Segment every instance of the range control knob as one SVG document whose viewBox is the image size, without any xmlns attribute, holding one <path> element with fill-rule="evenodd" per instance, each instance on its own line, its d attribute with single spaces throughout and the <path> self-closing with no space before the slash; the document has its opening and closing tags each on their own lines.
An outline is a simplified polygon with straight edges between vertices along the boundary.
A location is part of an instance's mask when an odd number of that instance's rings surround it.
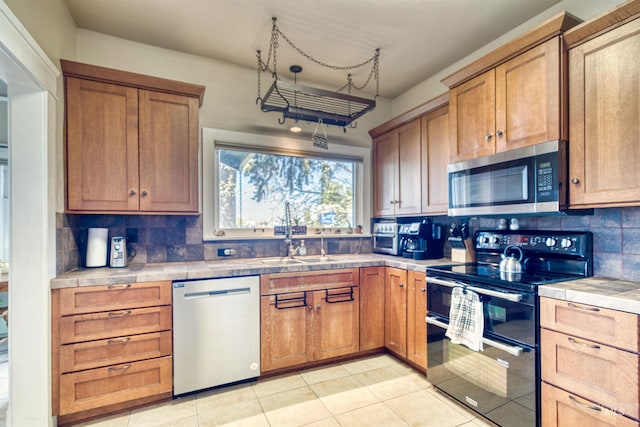
<svg viewBox="0 0 640 427">
<path fill-rule="evenodd" d="M 556 239 L 552 237 L 548 237 L 545 242 L 547 247 L 552 247 L 556 246 L 557 242 L 557 240 Z"/>
<path fill-rule="evenodd" d="M 561 241 L 561 247 L 564 248 L 570 248 L 573 244 L 572 240 L 568 238 L 563 238 Z"/>
<path fill-rule="evenodd" d="M 495 235 L 491 237 L 491 244 L 496 245 L 498 244 L 500 239 L 498 238 L 500 237 Z"/>
</svg>

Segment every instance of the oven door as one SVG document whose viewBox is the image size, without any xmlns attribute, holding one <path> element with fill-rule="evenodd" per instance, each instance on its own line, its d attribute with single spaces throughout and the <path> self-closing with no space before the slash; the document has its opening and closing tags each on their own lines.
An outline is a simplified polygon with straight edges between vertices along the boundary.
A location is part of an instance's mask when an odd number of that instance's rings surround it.
<svg viewBox="0 0 640 427">
<path fill-rule="evenodd" d="M 484 350 L 480 352 L 473 351 L 462 345 L 454 344 L 445 336 L 447 322 L 434 316 L 427 316 L 427 349 L 428 355 L 427 378 L 435 387 L 499 425 L 504 427 L 536 426 L 536 348 L 491 340 L 484 340 Z"/>
</svg>

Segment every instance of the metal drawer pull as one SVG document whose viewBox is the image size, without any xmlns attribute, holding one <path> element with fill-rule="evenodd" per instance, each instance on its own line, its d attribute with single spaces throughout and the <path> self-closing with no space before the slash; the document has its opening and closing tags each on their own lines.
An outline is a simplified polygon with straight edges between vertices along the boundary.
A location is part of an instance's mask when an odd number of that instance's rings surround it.
<svg viewBox="0 0 640 427">
<path fill-rule="evenodd" d="M 483 337 L 481 341 L 485 344 L 506 352 L 514 356 L 520 356 L 524 350 L 522 347 L 516 346 L 512 346 L 505 344 Z M 448 324 L 441 321 L 435 318 L 427 316 L 425 319 L 427 323 L 441 328 L 446 330 L 448 328 Z"/>
<path fill-rule="evenodd" d="M 122 371 L 130 368 L 132 366 L 129 364 L 127 364 L 117 368 L 115 367 L 110 367 L 109 366 L 108 371 L 112 372 L 117 371 Z"/>
<path fill-rule="evenodd" d="M 108 284 L 108 289 L 126 289 L 131 287 L 131 284 L 110 284 L 109 286 Z"/>
<path fill-rule="evenodd" d="M 113 344 L 120 344 L 129 342 L 132 339 L 129 337 L 124 337 L 126 338 L 116 339 L 109 339 L 107 343 L 110 345 Z"/>
<path fill-rule="evenodd" d="M 109 312 L 108 315 L 110 317 L 119 317 L 126 316 L 130 314 L 131 314 L 131 310 L 126 310 L 128 311 L 114 312 Z"/>
<path fill-rule="evenodd" d="M 600 346 L 598 345 L 585 342 L 581 342 L 571 337 L 568 337 L 568 341 L 572 343 L 573 344 L 579 345 L 587 347 L 594 349 L 600 349 Z"/>
<path fill-rule="evenodd" d="M 585 311 L 599 312 L 600 310 L 599 308 L 593 307 L 583 307 L 570 302 L 567 305 L 572 308 L 574 308 Z"/>
<path fill-rule="evenodd" d="M 587 404 L 588 403 L 580 402 L 578 399 L 571 395 L 569 395 L 570 400 L 576 404 L 585 408 L 590 409 L 596 411 L 601 411 L 601 409 L 599 406 Z"/>
<path fill-rule="evenodd" d="M 436 278 L 427 277 L 427 282 L 429 282 L 449 287 L 462 287 L 480 294 L 491 296 L 508 300 L 514 302 L 518 302 L 523 299 L 523 295 L 521 294 L 501 292 L 495 291 L 488 289 L 471 286 L 460 282 L 448 281 Z"/>
</svg>

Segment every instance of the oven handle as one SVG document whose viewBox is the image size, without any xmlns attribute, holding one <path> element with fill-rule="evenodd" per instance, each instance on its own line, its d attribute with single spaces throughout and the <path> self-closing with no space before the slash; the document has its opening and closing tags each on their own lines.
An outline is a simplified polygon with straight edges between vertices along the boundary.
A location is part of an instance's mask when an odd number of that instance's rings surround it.
<svg viewBox="0 0 640 427">
<path fill-rule="evenodd" d="M 504 299 L 514 302 L 520 302 L 523 298 L 522 294 L 502 292 L 492 290 L 473 286 L 465 284 L 460 282 L 443 280 L 438 278 L 427 277 L 427 282 L 431 282 L 437 284 L 449 287 L 462 287 L 466 289 L 471 290 L 477 293 Z"/>
<path fill-rule="evenodd" d="M 524 351 L 522 347 L 516 346 L 512 346 L 493 340 L 483 337 L 481 341 L 485 344 L 506 352 L 516 357 L 521 355 L 523 351 Z M 448 329 L 448 324 L 437 319 L 433 317 L 427 316 L 425 319 L 427 323 L 439 327 L 443 329 Z"/>
</svg>

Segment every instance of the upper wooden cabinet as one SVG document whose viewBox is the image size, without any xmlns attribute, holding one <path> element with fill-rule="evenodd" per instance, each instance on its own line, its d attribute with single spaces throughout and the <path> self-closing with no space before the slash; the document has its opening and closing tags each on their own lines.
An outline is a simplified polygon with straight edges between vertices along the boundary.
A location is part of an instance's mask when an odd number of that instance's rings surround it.
<svg viewBox="0 0 640 427">
<path fill-rule="evenodd" d="M 420 191 L 416 191 L 416 185 L 421 179 L 421 125 L 420 120 L 416 119 L 374 140 L 374 215 L 379 216 L 416 214 L 420 213 L 421 206 Z"/>
<path fill-rule="evenodd" d="M 199 127 L 198 109 L 204 93 L 204 87 L 62 60 L 61 64 L 65 78 L 65 112 L 66 134 L 65 161 L 66 179 L 66 211 L 78 213 L 199 213 L 198 175 Z"/>
<path fill-rule="evenodd" d="M 628 2 L 612 12 L 567 33 L 567 40 L 572 42 L 569 53 L 570 125 L 570 163 L 569 167 L 570 189 L 570 206 L 578 208 L 640 205 L 640 119 L 640 80 L 637 75 L 640 64 L 640 2 Z"/>
<path fill-rule="evenodd" d="M 564 12 L 553 18 L 443 80 L 450 89 L 450 162 L 457 162 L 551 140 L 567 138 L 566 53 L 562 32 L 578 23 L 577 19 Z"/>
<path fill-rule="evenodd" d="M 424 214 L 446 214 L 448 205 L 447 174 L 449 134 L 448 94 L 444 94 L 368 132 L 373 138 L 374 216 L 394 216 Z"/>
</svg>

